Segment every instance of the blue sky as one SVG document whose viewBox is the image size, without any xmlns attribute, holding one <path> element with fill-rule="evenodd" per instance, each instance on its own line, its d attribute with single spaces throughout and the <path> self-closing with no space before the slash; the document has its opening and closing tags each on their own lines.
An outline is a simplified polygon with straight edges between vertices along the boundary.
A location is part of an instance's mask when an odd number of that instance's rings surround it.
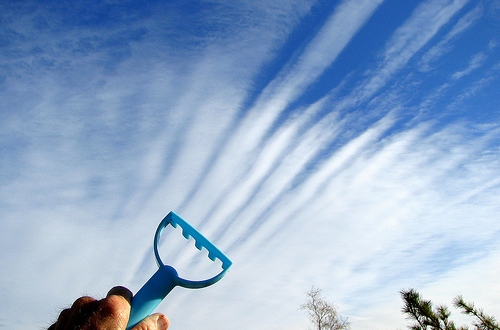
<svg viewBox="0 0 500 330">
<path fill-rule="evenodd" d="M 157 309 L 171 317 L 171 329 L 306 329 L 309 323 L 300 307 L 310 286 L 318 286 L 351 322 L 353 329 L 388 329 L 405 328 L 398 291 L 412 286 L 429 299 L 448 305 L 458 293 L 493 314 L 500 309 L 500 221 L 500 94 L 500 0 L 456 0 L 402 1 L 390 0 L 328 1 L 108 1 L 57 2 L 3 1 L 0 5 L 0 256 L 2 267 L 0 274 L 0 326 L 9 329 L 43 328 L 51 323 L 62 309 L 84 293 L 101 297 L 114 285 L 124 285 L 136 292 L 156 269 L 151 243 L 158 223 L 171 209 L 198 228 L 235 262 L 227 276 L 213 287 L 195 291 L 176 288 Z M 190 266 L 191 252 L 169 246 L 170 234 L 165 240 L 164 261 Z M 201 260 L 187 271 L 204 273 L 210 268 Z"/>
</svg>

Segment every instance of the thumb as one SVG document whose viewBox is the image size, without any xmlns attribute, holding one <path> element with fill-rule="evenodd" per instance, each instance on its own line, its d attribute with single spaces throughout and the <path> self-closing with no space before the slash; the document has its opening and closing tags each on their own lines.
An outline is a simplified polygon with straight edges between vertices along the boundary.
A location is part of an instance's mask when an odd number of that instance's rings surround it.
<svg viewBox="0 0 500 330">
<path fill-rule="evenodd" d="M 167 330 L 169 326 L 169 321 L 168 319 L 165 315 L 157 313 L 148 316 L 131 329 L 132 330 Z"/>
</svg>

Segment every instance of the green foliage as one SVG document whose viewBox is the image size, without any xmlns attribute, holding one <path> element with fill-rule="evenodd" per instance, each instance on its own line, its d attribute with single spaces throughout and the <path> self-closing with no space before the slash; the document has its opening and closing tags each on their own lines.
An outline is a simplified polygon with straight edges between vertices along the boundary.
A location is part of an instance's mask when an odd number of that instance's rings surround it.
<svg viewBox="0 0 500 330">
<path fill-rule="evenodd" d="M 451 313 L 445 305 L 440 305 L 433 309 L 432 301 L 422 299 L 419 293 L 413 289 L 408 289 L 400 292 L 402 298 L 404 302 L 402 312 L 407 315 L 408 319 L 413 320 L 413 323 L 407 327 L 412 330 L 468 330 L 467 326 L 458 327 L 450 319 Z M 465 314 L 474 316 L 473 327 L 477 330 L 500 330 L 499 324 L 496 322 L 495 318 L 484 314 L 482 310 L 476 309 L 472 303 L 466 303 L 460 295 L 454 299 L 454 306 L 459 309 Z"/>
<path fill-rule="evenodd" d="M 454 306 L 462 310 L 462 313 L 476 317 L 472 324 L 476 330 L 500 330 L 500 326 L 494 317 L 486 315 L 481 309 L 476 309 L 473 303 L 466 303 L 462 296 L 457 296 L 454 301 Z"/>
</svg>

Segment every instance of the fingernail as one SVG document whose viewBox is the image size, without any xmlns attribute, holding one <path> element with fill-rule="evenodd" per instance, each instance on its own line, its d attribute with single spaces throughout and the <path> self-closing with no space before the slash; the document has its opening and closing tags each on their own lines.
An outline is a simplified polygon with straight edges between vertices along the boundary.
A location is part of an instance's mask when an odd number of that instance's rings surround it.
<svg viewBox="0 0 500 330">
<path fill-rule="evenodd" d="M 164 330 L 168 329 L 169 323 L 168 319 L 163 315 L 159 315 L 159 317 L 157 321 L 157 329 L 160 330 Z"/>
<path fill-rule="evenodd" d="M 108 292 L 107 297 L 111 296 L 112 295 L 117 295 L 122 296 L 130 303 L 131 300 L 133 295 L 131 291 L 128 289 L 124 287 L 120 286 L 115 286 L 117 287 L 114 287 Z"/>
</svg>

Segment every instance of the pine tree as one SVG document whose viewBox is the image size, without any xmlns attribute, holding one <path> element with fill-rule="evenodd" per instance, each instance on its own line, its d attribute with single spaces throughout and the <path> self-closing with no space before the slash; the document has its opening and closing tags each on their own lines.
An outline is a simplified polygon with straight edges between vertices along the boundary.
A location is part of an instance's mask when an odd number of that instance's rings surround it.
<svg viewBox="0 0 500 330">
<path fill-rule="evenodd" d="M 451 313 L 445 305 L 440 305 L 433 309 L 432 301 L 422 299 L 419 293 L 413 289 L 409 289 L 400 291 L 404 304 L 402 311 L 413 323 L 407 327 L 412 330 L 468 330 L 466 326 L 457 327 L 450 319 Z M 475 319 L 472 324 L 476 330 L 500 330 L 499 324 L 496 322 L 495 318 L 484 314 L 482 310 L 476 309 L 472 303 L 466 303 L 460 295 L 454 299 L 454 306 L 462 311 L 462 313 L 474 316 Z"/>
</svg>

